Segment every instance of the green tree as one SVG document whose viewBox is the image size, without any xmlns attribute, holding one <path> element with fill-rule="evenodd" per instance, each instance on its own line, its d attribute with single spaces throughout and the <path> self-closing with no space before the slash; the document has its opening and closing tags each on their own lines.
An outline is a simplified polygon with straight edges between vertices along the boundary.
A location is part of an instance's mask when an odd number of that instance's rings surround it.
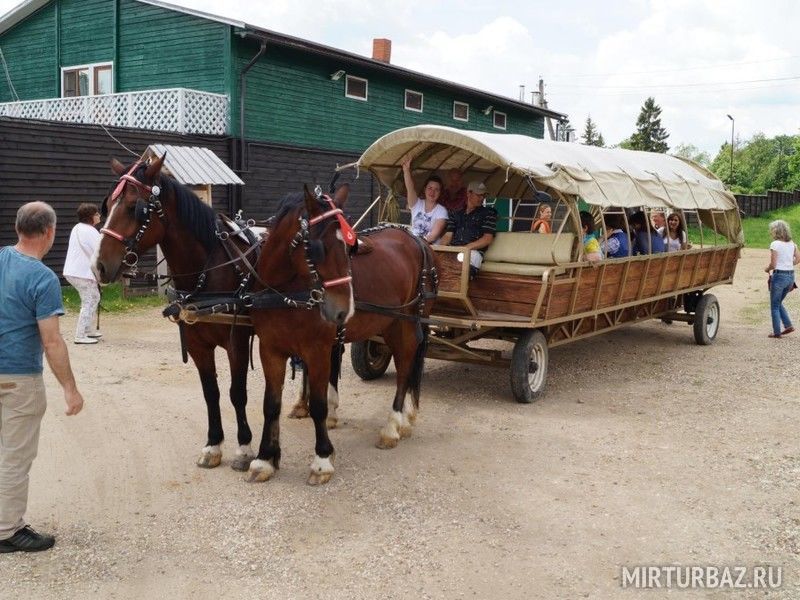
<svg viewBox="0 0 800 600">
<path fill-rule="evenodd" d="M 697 147 L 691 144 L 681 143 L 672 152 L 673 155 L 691 160 L 703 166 L 709 166 L 711 162 L 710 156 L 707 152 L 699 150 Z"/>
<path fill-rule="evenodd" d="M 605 143 L 602 134 L 597 129 L 596 124 L 592 121 L 591 116 L 587 116 L 584 132 L 582 136 L 584 145 L 604 147 Z"/>
<path fill-rule="evenodd" d="M 711 170 L 730 185 L 734 191 L 753 194 L 762 194 L 770 189 L 789 190 L 800 186 L 800 136 L 779 135 L 769 139 L 762 133 L 758 133 L 745 142 L 737 140 L 733 157 L 733 174 L 730 166 L 731 158 L 729 142 L 724 144 L 710 166 Z"/>
<path fill-rule="evenodd" d="M 665 140 L 670 136 L 662 126 L 660 117 L 662 109 L 656 104 L 653 97 L 648 97 L 642 107 L 636 123 L 637 131 L 630 137 L 631 149 L 662 153 L 666 153 L 669 148 Z"/>
</svg>

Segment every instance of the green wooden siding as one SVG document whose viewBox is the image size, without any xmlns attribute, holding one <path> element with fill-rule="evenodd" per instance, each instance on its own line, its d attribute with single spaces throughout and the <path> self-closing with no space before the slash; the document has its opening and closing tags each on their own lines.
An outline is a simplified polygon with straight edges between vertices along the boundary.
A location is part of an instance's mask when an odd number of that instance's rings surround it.
<svg viewBox="0 0 800 600">
<path fill-rule="evenodd" d="M 59 0 L 60 8 L 60 52 L 61 66 L 65 67 L 113 61 L 114 41 L 114 0 Z"/>
<path fill-rule="evenodd" d="M 227 25 L 131 0 L 121 0 L 120 21 L 118 92 L 181 87 L 216 93 L 227 93 L 226 62 L 228 38 Z"/>
<path fill-rule="evenodd" d="M 287 49 L 268 45 L 266 54 L 248 73 L 245 122 L 247 138 L 297 145 L 360 152 L 381 135 L 397 128 L 419 124 L 436 124 L 481 131 L 502 132 L 492 126 L 492 116 L 481 113 L 489 102 L 466 94 L 458 94 L 411 82 L 377 70 L 349 68 L 340 62 Z M 543 120 L 511 106 L 493 103 L 496 109 L 507 114 L 507 133 L 518 133 L 539 137 L 543 135 Z M 368 98 L 367 102 L 345 97 L 345 77 L 331 82 L 330 74 L 343 68 L 351 75 L 368 79 Z M 235 50 L 238 73 L 257 51 L 255 44 L 239 42 Z M 424 94 L 423 113 L 404 109 L 405 89 L 413 89 Z M 469 122 L 453 120 L 453 104 L 455 100 L 468 103 L 470 107 Z M 234 104 L 232 118 L 238 124 L 238 104 Z"/>
<path fill-rule="evenodd" d="M 19 97 L 24 100 L 48 98 L 53 97 L 58 74 L 58 65 L 54 51 L 56 40 L 56 14 L 54 4 L 50 3 L 0 36 L 0 45 L 7 64 L 12 83 Z M 0 67 L 0 102 L 7 102 L 15 100 L 2 69 Z"/>
</svg>

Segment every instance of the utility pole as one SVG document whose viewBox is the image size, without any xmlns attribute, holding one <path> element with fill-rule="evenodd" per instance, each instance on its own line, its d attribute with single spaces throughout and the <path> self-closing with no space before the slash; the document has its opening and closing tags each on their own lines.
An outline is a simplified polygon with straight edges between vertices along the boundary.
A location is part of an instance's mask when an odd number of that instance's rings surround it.
<svg viewBox="0 0 800 600">
<path fill-rule="evenodd" d="M 542 78 L 540 76 L 538 83 L 538 107 L 547 109 L 547 102 L 544 96 L 544 83 Z M 545 116 L 545 122 L 547 126 L 549 137 L 551 141 L 556 139 L 554 129 L 550 117 Z"/>
</svg>

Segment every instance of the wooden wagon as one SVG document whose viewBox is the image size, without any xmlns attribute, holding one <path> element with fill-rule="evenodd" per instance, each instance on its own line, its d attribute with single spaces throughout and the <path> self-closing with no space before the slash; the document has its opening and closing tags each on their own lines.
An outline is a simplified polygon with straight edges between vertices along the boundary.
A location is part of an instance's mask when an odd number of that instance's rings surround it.
<svg viewBox="0 0 800 600">
<path fill-rule="evenodd" d="M 463 258 L 464 248 L 435 246 L 439 260 L 440 291 L 435 304 L 429 357 L 510 368 L 512 392 L 520 403 L 536 400 L 545 389 L 549 348 L 643 320 L 656 318 L 691 323 L 697 344 L 710 344 L 718 333 L 720 313 L 718 300 L 707 291 L 716 285 L 731 283 L 743 242 L 739 212 L 735 198 L 713 174 L 699 165 L 669 155 L 550 142 L 518 135 L 494 134 L 427 125 L 396 130 L 379 139 L 351 167 L 372 171 L 393 194 L 404 195 L 401 162 L 410 155 L 415 176 L 455 168 L 462 170 L 464 182 L 483 181 L 500 215 L 498 233 L 486 253 L 479 275 L 470 280 L 469 261 Z M 602 233 L 604 214 L 616 212 L 625 224 L 632 210 L 676 212 L 689 224 L 694 241 L 690 248 L 593 262 L 585 260 L 579 210 L 590 211 Z M 353 349 L 354 367 L 362 378 L 377 377 L 387 368 L 390 358 L 377 338 Z M 554 234 L 529 233 L 534 210 L 548 195 L 554 208 Z M 511 353 L 477 341 L 487 338 L 512 342 Z"/>
</svg>

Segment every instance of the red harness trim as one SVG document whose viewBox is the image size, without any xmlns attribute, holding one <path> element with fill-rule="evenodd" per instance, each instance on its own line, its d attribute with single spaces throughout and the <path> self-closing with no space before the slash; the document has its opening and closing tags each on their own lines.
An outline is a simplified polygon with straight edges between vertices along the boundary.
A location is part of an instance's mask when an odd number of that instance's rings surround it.
<svg viewBox="0 0 800 600">
<path fill-rule="evenodd" d="M 105 234 L 110 236 L 114 238 L 123 243 L 125 243 L 125 239 L 123 236 L 116 232 L 112 230 L 104 228 L 102 228 L 99 230 L 101 234 Z"/>
<path fill-rule="evenodd" d="M 356 245 L 357 237 L 355 232 L 345 218 L 341 209 L 336 206 L 330 196 L 324 195 L 323 197 L 331 207 L 331 209 L 316 217 L 310 219 L 309 223 L 313 225 L 331 216 L 336 216 L 339 222 L 340 228 L 344 242 L 349 246 Z"/>
<path fill-rule="evenodd" d="M 323 282 L 323 287 L 327 289 L 328 288 L 336 286 L 350 283 L 352 280 L 352 276 L 345 276 L 340 278 L 326 281 Z"/>
</svg>

